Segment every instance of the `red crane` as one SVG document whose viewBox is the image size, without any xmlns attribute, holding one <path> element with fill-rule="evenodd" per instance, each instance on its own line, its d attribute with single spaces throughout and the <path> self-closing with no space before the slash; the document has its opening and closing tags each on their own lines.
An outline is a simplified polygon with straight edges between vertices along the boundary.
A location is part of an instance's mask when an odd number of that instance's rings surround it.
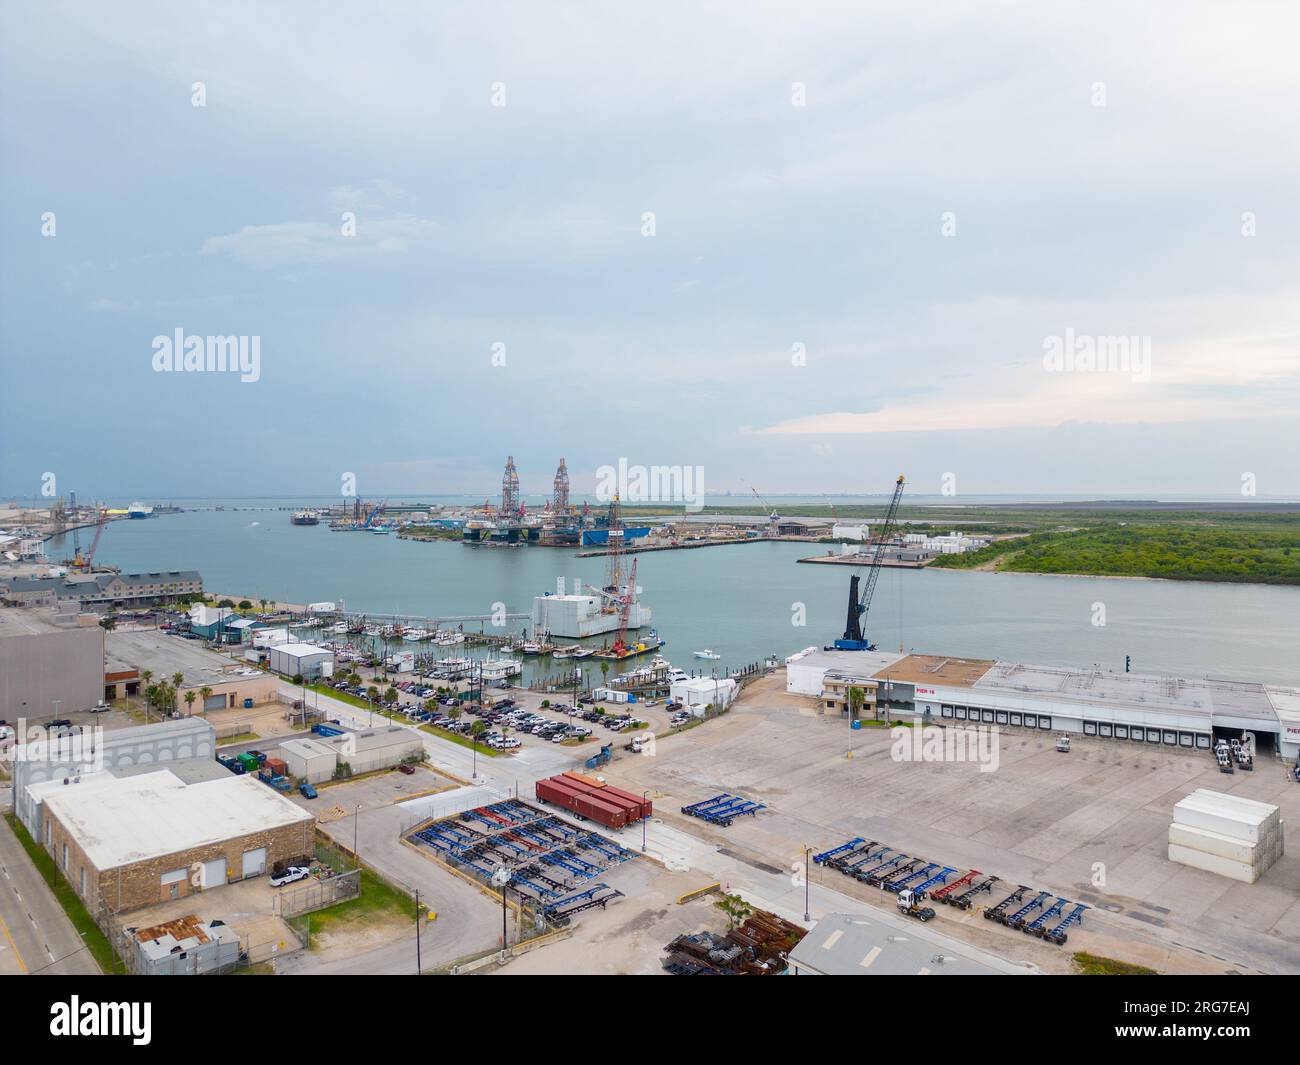
<svg viewBox="0 0 1300 1065">
<path fill-rule="evenodd" d="M 625 640 L 630 614 L 630 610 L 636 591 L 636 579 L 638 559 L 634 558 L 622 603 L 619 626 L 616 638 L 612 648 L 615 655 L 620 656 L 626 651 L 627 647 Z"/>
<path fill-rule="evenodd" d="M 88 552 L 83 557 L 79 551 L 74 561 L 74 566 L 88 570 L 92 569 L 94 556 L 108 518 L 107 510 L 95 504 L 97 518 L 95 534 Z"/>
</svg>

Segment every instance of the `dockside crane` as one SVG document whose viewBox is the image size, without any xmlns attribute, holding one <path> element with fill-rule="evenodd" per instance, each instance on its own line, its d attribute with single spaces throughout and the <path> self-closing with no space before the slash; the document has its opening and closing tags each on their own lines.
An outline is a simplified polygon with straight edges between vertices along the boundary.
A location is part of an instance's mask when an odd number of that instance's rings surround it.
<svg viewBox="0 0 1300 1065">
<path fill-rule="evenodd" d="M 885 548 L 897 524 L 897 514 L 901 497 L 905 484 L 904 476 L 900 474 L 897 479 L 891 500 L 884 521 L 881 525 L 864 584 L 862 584 L 860 575 L 854 574 L 850 580 L 845 631 L 842 637 L 833 643 L 836 650 L 875 650 L 875 646 L 866 637 L 864 629 L 874 591 L 882 565 Z"/>
<path fill-rule="evenodd" d="M 760 495 L 755 487 L 751 484 L 751 491 L 754 496 L 762 506 L 769 522 L 774 525 L 780 520 L 780 516 L 777 510 Z"/>
</svg>

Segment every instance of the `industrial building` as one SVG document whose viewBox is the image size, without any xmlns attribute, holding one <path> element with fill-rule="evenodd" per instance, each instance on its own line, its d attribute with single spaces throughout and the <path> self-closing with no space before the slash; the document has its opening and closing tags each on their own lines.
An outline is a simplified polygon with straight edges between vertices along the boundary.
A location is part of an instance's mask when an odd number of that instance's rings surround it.
<svg viewBox="0 0 1300 1065">
<path fill-rule="evenodd" d="M 954 975 L 975 976 L 1009 974 L 1032 975 L 1038 969 L 1030 964 L 1012 962 L 946 936 L 916 922 L 904 935 L 873 915 L 869 917 L 842 913 L 827 915 L 788 953 L 788 975 L 875 975 L 879 976 Z"/>
<path fill-rule="evenodd" d="M 15 812 L 34 838 L 42 838 L 42 798 L 50 784 L 61 787 L 64 781 L 99 773 L 119 777 L 140 772 L 140 767 L 171 769 L 181 779 L 196 781 L 220 778 L 228 773 L 216 761 L 216 740 L 214 727 L 201 717 L 176 720 L 90 733 L 91 742 L 43 750 L 40 758 L 26 757 L 19 749 L 11 766 Z"/>
<path fill-rule="evenodd" d="M 171 680 L 175 673 L 182 673 L 182 681 L 176 692 L 174 708 L 177 713 L 184 715 L 266 703 L 277 699 L 279 678 L 244 663 L 238 664 L 205 648 L 197 641 L 184 640 L 152 630 L 112 631 L 106 636 L 106 655 L 115 663 L 132 663 L 141 670 L 149 670 L 155 678 Z M 197 693 L 193 704 L 185 702 L 185 695 L 191 691 Z"/>
<path fill-rule="evenodd" d="M 1209 751 L 1216 736 L 1254 735 L 1257 749 L 1295 758 L 1300 747 L 1300 691 L 1260 683 L 1032 665 L 991 660 L 871 651 L 825 651 L 809 648 L 787 659 L 787 691 L 819 698 L 824 713 L 845 714 L 847 687 L 858 686 L 891 717 L 912 717 L 944 724 L 980 724 L 1080 734 L 1128 742 Z"/>
<path fill-rule="evenodd" d="M 129 960 L 135 975 L 205 975 L 229 971 L 238 964 L 242 950 L 240 938 L 233 928 L 220 922 L 210 923 L 202 921 L 195 915 L 189 915 L 158 925 L 134 930 L 131 938 L 135 956 Z"/>
<path fill-rule="evenodd" d="M 279 753 L 287 765 L 287 775 L 312 784 L 333 779 L 338 766 L 345 764 L 353 775 L 394 767 L 407 760 L 424 758 L 423 741 L 416 732 L 397 726 L 389 726 L 348 733 L 338 736 L 293 739 L 282 742 Z"/>
<path fill-rule="evenodd" d="M 334 653 L 328 649 L 304 643 L 291 642 L 273 645 L 269 649 L 269 665 L 272 671 L 287 677 L 300 675 L 309 680 L 314 680 L 324 676 L 332 675 L 334 662 Z"/>
<path fill-rule="evenodd" d="M 43 833 L 38 837 L 92 915 L 117 914 L 222 886 L 229 882 L 263 875 L 278 867 L 311 859 L 315 817 L 253 777 L 225 775 L 221 778 L 189 785 L 165 767 L 145 774 L 121 778 L 102 773 L 44 795 Z"/>
<path fill-rule="evenodd" d="M 0 720 L 25 719 L 33 723 L 91 708 L 102 698 L 105 684 L 104 630 L 96 624 L 89 626 L 55 626 L 33 610 L 0 610 Z"/>
<path fill-rule="evenodd" d="M 711 706 L 716 710 L 723 709 L 731 705 L 738 693 L 739 684 L 736 680 L 728 678 L 702 677 L 694 677 L 673 681 L 670 686 L 670 700 L 682 703 L 683 707 L 701 716 L 707 706 Z"/>
</svg>

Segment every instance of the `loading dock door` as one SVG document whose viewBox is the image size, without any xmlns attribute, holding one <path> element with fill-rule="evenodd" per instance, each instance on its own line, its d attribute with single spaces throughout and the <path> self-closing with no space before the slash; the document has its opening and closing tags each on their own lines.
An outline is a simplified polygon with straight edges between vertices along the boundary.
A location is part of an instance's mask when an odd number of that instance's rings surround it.
<svg viewBox="0 0 1300 1065">
<path fill-rule="evenodd" d="M 242 857 L 242 876 L 246 878 L 261 875 L 266 869 L 266 861 L 267 851 L 264 846 L 253 850 L 245 851 Z"/>
<path fill-rule="evenodd" d="M 207 697 L 204 701 L 203 707 L 204 711 L 214 711 L 226 708 L 226 698 L 224 694 L 216 694 Z"/>
<path fill-rule="evenodd" d="M 219 858 L 201 863 L 202 876 L 201 883 L 204 890 L 227 884 L 226 863 L 224 858 Z"/>
</svg>

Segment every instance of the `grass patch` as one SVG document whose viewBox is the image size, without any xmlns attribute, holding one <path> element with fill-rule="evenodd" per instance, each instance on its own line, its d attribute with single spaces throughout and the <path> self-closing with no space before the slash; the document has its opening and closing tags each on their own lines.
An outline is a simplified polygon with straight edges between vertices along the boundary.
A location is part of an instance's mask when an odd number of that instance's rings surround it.
<svg viewBox="0 0 1300 1065">
<path fill-rule="evenodd" d="M 275 972 L 273 963 L 269 961 L 265 961 L 234 970 L 230 975 L 274 975 Z"/>
<path fill-rule="evenodd" d="M 217 742 L 219 747 L 257 740 L 261 738 L 260 735 L 250 731 L 223 738 Z"/>
<path fill-rule="evenodd" d="M 475 745 L 470 738 L 459 734 L 450 732 L 425 724 L 420 724 L 419 729 L 439 738 L 459 745 L 467 749 L 472 749 Z M 508 755 L 510 751 L 497 751 L 480 742 L 477 746 L 479 755 L 493 758 Z"/>
<path fill-rule="evenodd" d="M 414 924 L 415 904 L 413 898 L 362 863 L 360 867 L 360 894 L 357 898 L 290 919 L 288 923 L 305 939 L 310 928 L 309 949 L 315 949 L 315 938 L 321 934 L 344 934 L 369 930 L 378 925 L 401 922 Z M 340 872 L 355 868 L 344 854 L 328 844 L 317 841 L 316 859 Z"/>
<path fill-rule="evenodd" d="M 1157 975 L 1155 970 L 1142 966 L 1084 952 L 1077 952 L 1072 956 L 1079 975 Z"/>
<path fill-rule="evenodd" d="M 35 867 L 56 897 L 77 932 L 82 935 L 91 955 L 105 974 L 125 974 L 125 968 L 117 958 L 107 938 L 94 921 L 80 899 L 59 871 L 52 856 L 36 843 L 14 814 L 5 814 L 5 819 Z"/>
</svg>

